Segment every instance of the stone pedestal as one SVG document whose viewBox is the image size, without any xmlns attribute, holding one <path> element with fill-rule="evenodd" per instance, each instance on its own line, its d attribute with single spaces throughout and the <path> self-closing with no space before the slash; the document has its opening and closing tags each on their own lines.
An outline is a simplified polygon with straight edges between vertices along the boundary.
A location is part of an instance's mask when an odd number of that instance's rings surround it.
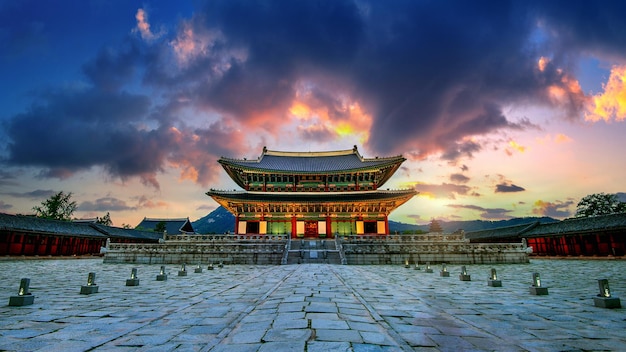
<svg viewBox="0 0 626 352">
<path fill-rule="evenodd" d="M 460 274 L 459 276 L 459 280 L 462 281 L 471 281 L 471 275 L 467 274 Z"/>
<path fill-rule="evenodd" d="M 178 272 L 178 276 L 187 276 L 187 271 L 185 270 L 179 270 Z"/>
<path fill-rule="evenodd" d="M 98 285 L 84 285 L 82 286 L 81 287 L 80 294 L 82 294 L 86 295 L 98 293 Z"/>
<path fill-rule="evenodd" d="M 488 286 L 493 287 L 502 287 L 502 283 L 501 280 L 488 280 Z"/>
<path fill-rule="evenodd" d="M 433 269 L 431 268 L 426 268 L 425 271 L 425 273 L 433 273 Z"/>
<path fill-rule="evenodd" d="M 594 304 L 596 307 L 605 308 L 621 308 L 621 303 L 619 298 L 617 297 L 594 297 Z"/>
<path fill-rule="evenodd" d="M 126 280 L 126 286 L 138 286 L 139 284 L 139 279 L 137 278 L 131 279 L 133 278 Z"/>
<path fill-rule="evenodd" d="M 21 306 L 32 305 L 34 302 L 34 296 L 29 294 L 25 295 L 11 296 L 9 302 L 9 306 Z"/>
<path fill-rule="evenodd" d="M 194 273 L 202 273 L 202 271 L 203 271 L 201 267 L 198 267 L 194 269 Z"/>
<path fill-rule="evenodd" d="M 529 288 L 530 294 L 535 295 L 548 295 L 548 289 L 547 287 L 543 287 L 531 286 Z"/>
<path fill-rule="evenodd" d="M 443 277 L 449 277 L 450 275 L 451 274 L 447 271 L 440 271 L 440 276 Z"/>
<path fill-rule="evenodd" d="M 165 274 L 157 274 L 156 279 L 156 281 L 166 281 L 167 279 L 167 275 Z"/>
<path fill-rule="evenodd" d="M 207 270 L 214 270 L 214 268 L 212 264 L 209 264 L 207 268 Z"/>
</svg>

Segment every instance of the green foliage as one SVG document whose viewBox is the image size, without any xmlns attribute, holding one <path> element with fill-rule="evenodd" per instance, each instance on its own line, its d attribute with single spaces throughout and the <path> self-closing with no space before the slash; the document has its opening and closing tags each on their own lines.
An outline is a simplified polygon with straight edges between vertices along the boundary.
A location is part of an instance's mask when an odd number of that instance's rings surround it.
<svg viewBox="0 0 626 352">
<path fill-rule="evenodd" d="M 112 221 L 109 212 L 107 212 L 105 216 L 96 218 L 96 223 L 101 224 L 106 226 L 110 226 L 112 225 Z"/>
<path fill-rule="evenodd" d="M 158 223 L 157 223 L 155 227 L 154 231 L 160 233 L 164 233 L 166 229 L 166 223 L 162 221 Z"/>
<path fill-rule="evenodd" d="M 122 228 L 126 229 L 130 229 L 132 228 L 130 224 L 127 224 L 123 223 L 122 226 Z"/>
<path fill-rule="evenodd" d="M 59 220 L 70 221 L 72 216 L 77 207 L 77 203 L 75 201 L 71 201 L 72 194 L 71 192 L 67 193 L 60 191 L 44 201 L 38 206 L 33 207 L 37 217 Z"/>
<path fill-rule="evenodd" d="M 577 209 L 575 217 L 587 217 L 625 212 L 626 212 L 626 202 L 620 202 L 616 194 L 597 193 L 585 196 L 581 200 L 577 205 Z"/>
<path fill-rule="evenodd" d="M 429 228 L 429 232 L 434 233 L 442 233 L 443 231 L 443 229 L 440 223 L 436 219 L 432 219 Z"/>
</svg>

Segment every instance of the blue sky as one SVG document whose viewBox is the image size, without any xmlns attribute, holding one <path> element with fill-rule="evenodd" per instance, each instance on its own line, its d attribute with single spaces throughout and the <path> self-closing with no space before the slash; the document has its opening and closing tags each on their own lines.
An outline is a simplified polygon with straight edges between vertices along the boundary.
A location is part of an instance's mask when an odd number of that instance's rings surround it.
<svg viewBox="0 0 626 352">
<path fill-rule="evenodd" d="M 525 216 L 572 217 L 577 202 L 588 193 L 623 193 L 626 101 L 626 24 L 621 15 L 626 9 L 621 1 L 440 1 L 250 1 L 139 2 L 99 1 L 0 1 L 0 204 L 0 212 L 25 214 L 56 191 L 72 192 L 79 206 L 76 217 L 102 216 L 109 211 L 115 225 L 136 225 L 144 217 L 201 217 L 217 206 L 205 193 L 209 188 L 236 188 L 216 162 L 219 156 L 257 158 L 264 145 L 273 150 L 310 151 L 358 148 L 365 157 L 404 155 L 408 160 L 384 188 L 414 187 L 420 194 L 391 215 L 392 220 L 424 224 L 435 218 L 445 220 L 474 219 L 494 220 Z"/>
</svg>

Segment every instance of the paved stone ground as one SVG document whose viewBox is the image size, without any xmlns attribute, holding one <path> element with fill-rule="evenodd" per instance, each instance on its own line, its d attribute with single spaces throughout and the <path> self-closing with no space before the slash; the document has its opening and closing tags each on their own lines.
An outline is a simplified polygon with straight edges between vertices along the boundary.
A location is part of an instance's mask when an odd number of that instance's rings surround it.
<svg viewBox="0 0 626 352">
<path fill-rule="evenodd" d="M 404 351 L 567 351 L 626 350 L 626 310 L 594 308 L 593 299 L 597 292 L 597 279 L 608 277 L 614 296 L 623 297 L 621 305 L 626 305 L 626 261 L 536 260 L 520 265 L 466 266 L 473 281 L 459 281 L 460 266 L 449 266 L 450 277 L 440 277 L 438 265 L 432 274 L 399 266 L 345 266 L 318 264 L 279 266 L 258 266 L 236 265 L 195 273 L 189 264 L 187 277 L 177 277 L 179 266 L 167 265 L 168 281 L 155 281 L 159 265 L 103 264 L 101 259 L 0 261 L 0 334 L 0 350 L 19 351 Z M 9 296 L 16 295 L 21 277 L 29 277 L 35 301 L 30 307 L 8 307 Z M 541 273 L 543 284 L 549 288 L 549 296 L 533 296 L 528 293 L 533 271 Z M 87 272 L 96 272 L 100 293 L 80 296 L 80 286 L 86 284 Z M 496 268 L 504 287 L 497 288 L 486 286 L 490 267 Z M 132 267 L 138 268 L 139 287 L 124 286 Z"/>
</svg>

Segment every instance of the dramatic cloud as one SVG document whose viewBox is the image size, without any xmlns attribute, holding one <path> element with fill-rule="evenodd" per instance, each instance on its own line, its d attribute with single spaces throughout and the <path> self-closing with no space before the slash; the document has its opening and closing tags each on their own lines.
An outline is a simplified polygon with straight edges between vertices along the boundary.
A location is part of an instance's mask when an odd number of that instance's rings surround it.
<svg viewBox="0 0 626 352">
<path fill-rule="evenodd" d="M 622 20 L 626 2 L 585 2 L 573 7 L 560 2 L 499 2 L 359 1 L 278 1 L 220 0 L 206 2 L 192 14 L 182 15 L 176 27 L 155 31 L 144 7 L 125 15 L 135 22 L 117 42 L 107 42 L 91 60 L 82 61 L 82 82 L 45 88 L 32 93 L 33 103 L 24 111 L 11 114 L 3 126 L 7 139 L 5 165 L 40 168 L 42 177 L 68 178 L 80 172 L 99 168 L 121 181 L 137 177 L 147 186 L 159 188 L 158 175 L 169 167 L 179 168 L 181 178 L 206 186 L 218 176 L 216 161 L 220 155 L 238 156 L 256 147 L 257 140 L 328 143 L 355 137 L 370 152 L 380 155 L 404 154 L 420 161 L 435 155 L 453 164 L 483 151 L 480 136 L 538 128 L 527 120 L 509 116 L 504 107 L 539 104 L 562 112 L 559 117 L 572 121 L 589 120 L 624 121 L 624 66 L 615 66 L 602 94 L 586 96 L 575 77 L 575 60 L 585 54 L 624 59 L 626 22 Z M 45 37 L 42 26 L 31 23 L 0 32 L 1 44 L 14 49 L 23 35 L 26 44 Z M 448 198 L 471 192 L 467 185 L 421 185 L 423 193 Z M 495 192 L 523 191 L 523 187 L 501 182 Z M 524 151 L 524 147 L 508 139 L 505 152 Z M 9 19 L 7 12 L 0 12 L 0 19 Z"/>
<path fill-rule="evenodd" d="M 137 208 L 128 206 L 125 201 L 112 197 L 104 197 L 98 199 L 94 201 L 86 201 L 79 204 L 77 208 L 78 211 L 94 212 L 117 211 L 133 210 Z"/>
<path fill-rule="evenodd" d="M 451 208 L 460 209 L 466 209 L 473 210 L 481 212 L 480 217 L 487 220 L 503 220 L 513 218 L 513 216 L 507 215 L 513 211 L 511 210 L 500 208 L 485 208 L 480 206 L 474 205 L 468 205 L 450 204 L 446 205 Z"/>
<path fill-rule="evenodd" d="M 537 200 L 534 204 L 532 209 L 532 213 L 536 215 L 542 216 L 546 216 L 560 219 L 568 217 L 572 215 L 571 208 L 574 204 L 573 200 L 563 201 L 548 202 L 540 200 Z"/>
</svg>

